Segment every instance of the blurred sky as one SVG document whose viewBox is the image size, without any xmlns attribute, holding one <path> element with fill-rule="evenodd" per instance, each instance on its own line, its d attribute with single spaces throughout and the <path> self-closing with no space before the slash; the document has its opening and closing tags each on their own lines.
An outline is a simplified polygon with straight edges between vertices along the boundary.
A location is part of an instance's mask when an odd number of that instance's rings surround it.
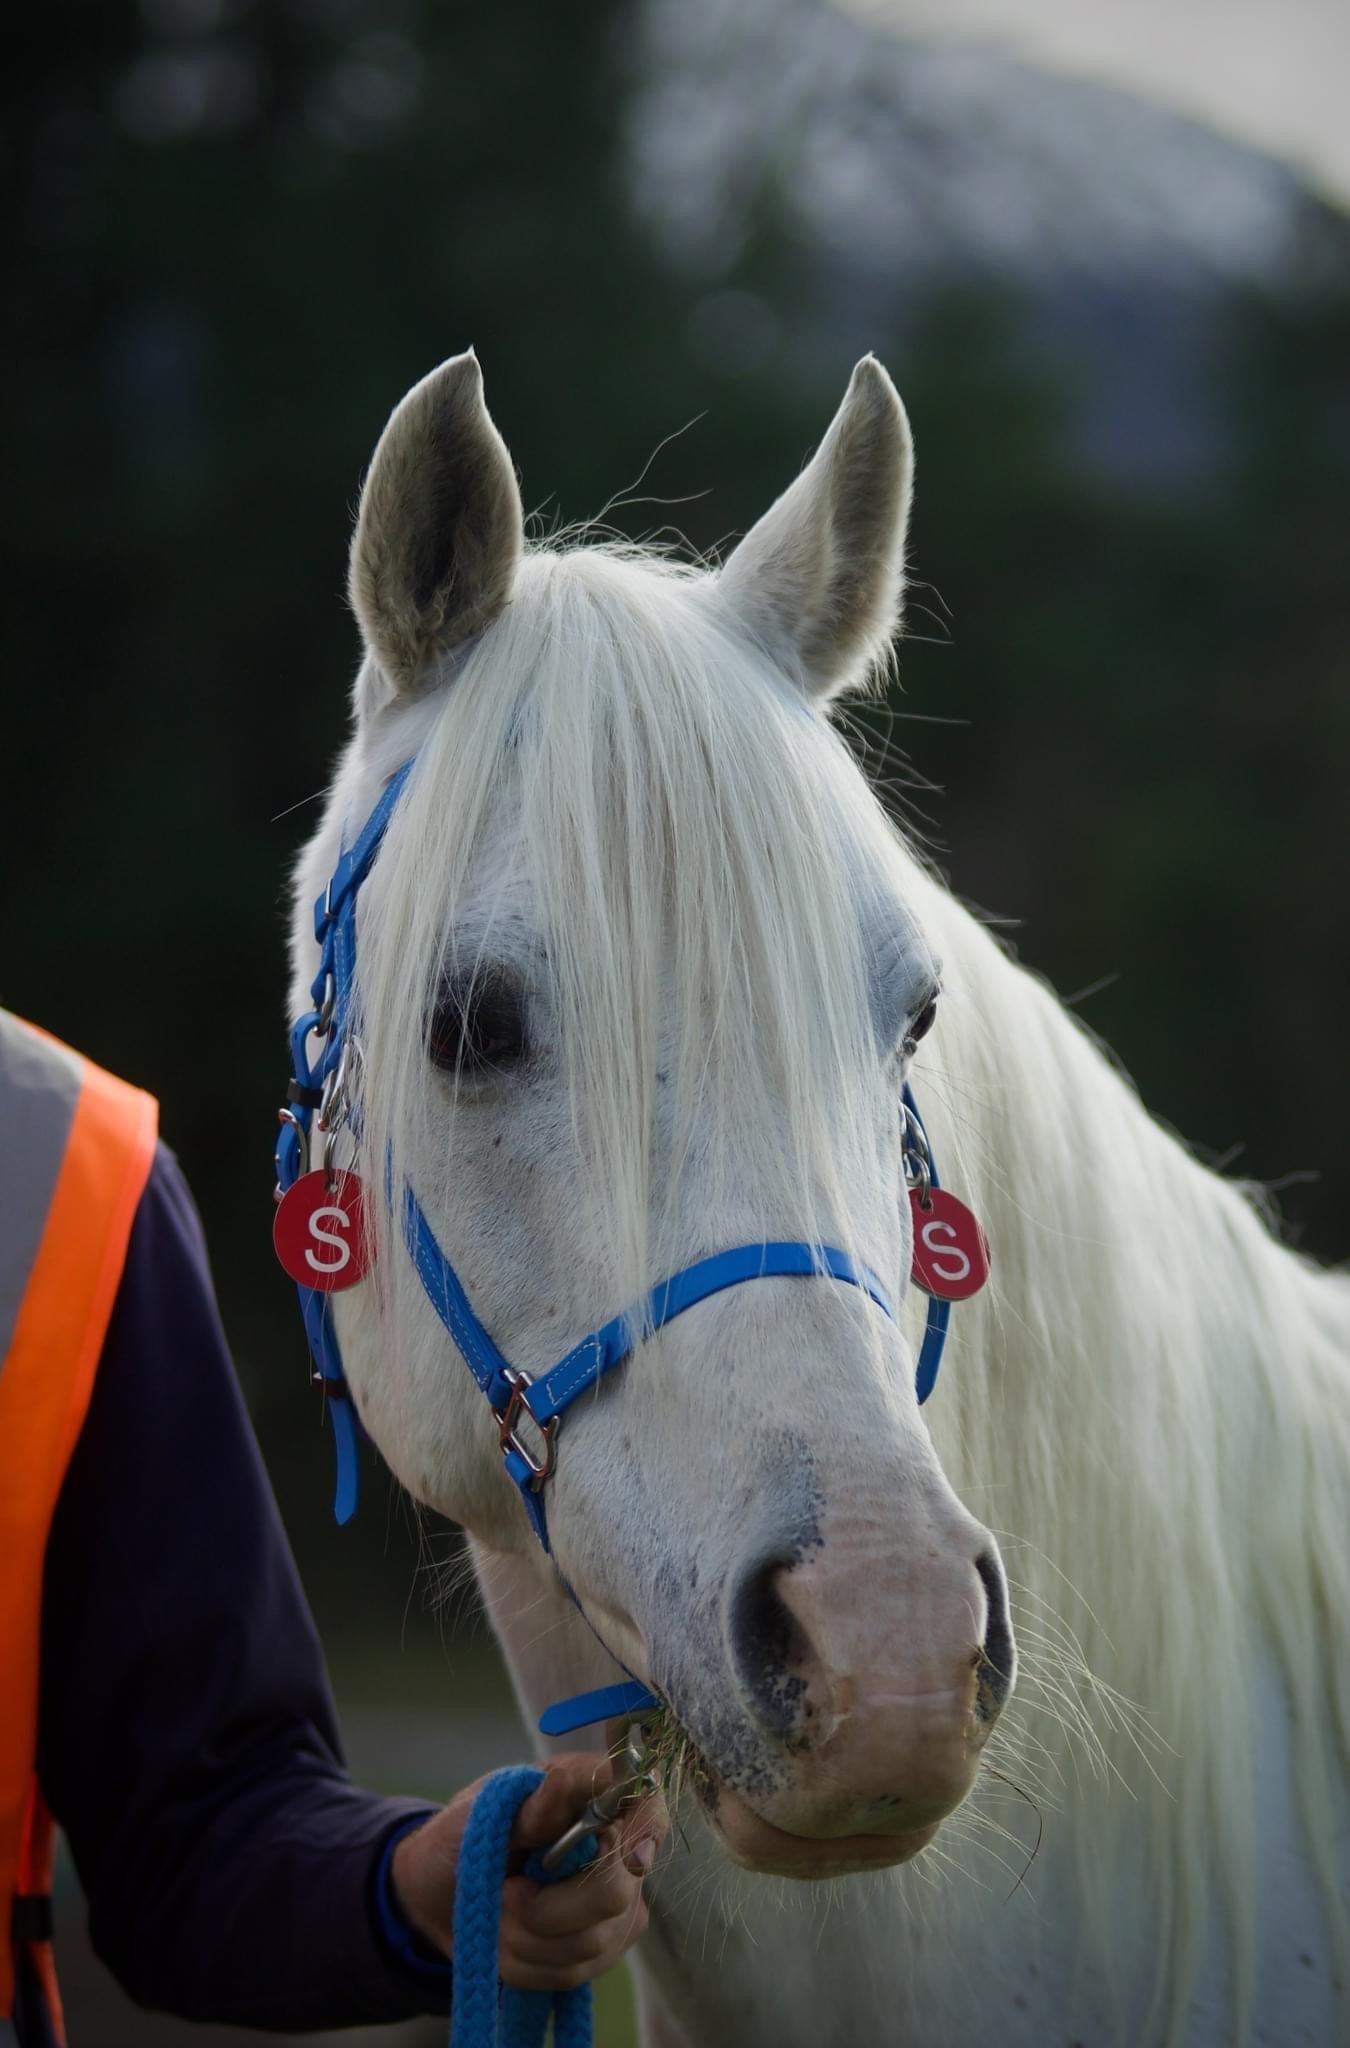
<svg viewBox="0 0 1350 2048">
<path fill-rule="evenodd" d="M 998 42 L 1023 59 L 1136 89 L 1292 163 L 1329 197 L 1350 202 L 1350 114 L 1346 105 L 1350 73 L 1350 4 L 1345 0 L 838 0 L 840 4 L 910 32 L 985 38 Z"/>
</svg>

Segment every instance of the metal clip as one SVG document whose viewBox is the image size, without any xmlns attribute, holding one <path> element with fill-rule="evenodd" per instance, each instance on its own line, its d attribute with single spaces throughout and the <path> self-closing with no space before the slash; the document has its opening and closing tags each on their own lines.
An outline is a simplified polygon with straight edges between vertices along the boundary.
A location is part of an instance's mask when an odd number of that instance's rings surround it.
<svg viewBox="0 0 1350 2048">
<path fill-rule="evenodd" d="M 645 1766 L 643 1757 L 630 1738 L 615 1764 L 623 1773 L 608 1790 L 591 1798 L 576 1821 L 543 1852 L 541 1863 L 544 1870 L 553 1872 L 588 1834 L 597 1833 L 617 1819 L 623 1807 L 630 1802 L 643 1797 L 654 1788 L 654 1779 Z"/>
</svg>

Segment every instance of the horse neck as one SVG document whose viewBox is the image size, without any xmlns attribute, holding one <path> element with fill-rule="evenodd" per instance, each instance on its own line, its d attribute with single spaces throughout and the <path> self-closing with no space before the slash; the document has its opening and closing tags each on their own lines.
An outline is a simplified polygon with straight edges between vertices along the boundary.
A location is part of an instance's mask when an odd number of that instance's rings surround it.
<svg viewBox="0 0 1350 2048">
<path fill-rule="evenodd" d="M 1063 1757 L 1086 1737 L 1148 1809 L 1158 1898 L 1176 1897 L 1178 1856 L 1207 1837 L 1210 1862 L 1239 1890 L 1251 1868 L 1250 1815 L 1230 1787 L 1247 1784 L 1261 1741 L 1260 1675 L 1272 1673 L 1298 1721 L 1319 1733 L 1301 1746 L 1294 1768 L 1307 1812 L 1350 1754 L 1350 1657 L 1319 1618 L 1350 1603 L 1350 1555 L 1331 1527 L 1350 1469 L 1350 1286 L 1279 1246 L 1246 1193 L 1201 1166 L 1151 1118 L 1087 1033 L 954 902 L 934 888 L 929 914 L 945 954 L 950 995 L 928 1073 L 915 1081 L 945 1179 L 982 1214 L 993 1248 L 993 1281 L 983 1297 L 954 1311 L 952 1344 L 930 1415 L 947 1475 L 1003 1544 L 1025 1662 L 1008 1729 L 1023 1721 Z M 1105 1887 L 1104 1830 L 1096 1787 L 1077 1783 L 1070 1824 Z M 1088 1676 L 1088 1670 L 1146 1709 L 1165 1744 L 1149 1761 Z M 1060 1725 L 1079 1714 L 1079 1738 Z"/>
</svg>

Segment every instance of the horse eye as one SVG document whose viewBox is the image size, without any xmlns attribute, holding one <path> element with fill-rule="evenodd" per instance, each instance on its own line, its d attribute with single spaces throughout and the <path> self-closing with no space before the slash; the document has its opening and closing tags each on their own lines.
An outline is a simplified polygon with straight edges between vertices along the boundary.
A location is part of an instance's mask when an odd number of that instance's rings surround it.
<svg viewBox="0 0 1350 2048">
<path fill-rule="evenodd" d="M 498 981 L 484 978 L 467 987 L 443 986 L 427 1026 L 426 1043 L 427 1056 L 439 1070 L 450 1073 L 496 1071 L 514 1064 L 524 1054 L 526 1038 L 523 1001 L 517 991 Z"/>
<path fill-rule="evenodd" d="M 911 1024 L 906 1035 L 905 1050 L 910 1053 L 928 1033 L 936 1020 L 938 999 L 936 993 L 930 996 Z"/>
</svg>

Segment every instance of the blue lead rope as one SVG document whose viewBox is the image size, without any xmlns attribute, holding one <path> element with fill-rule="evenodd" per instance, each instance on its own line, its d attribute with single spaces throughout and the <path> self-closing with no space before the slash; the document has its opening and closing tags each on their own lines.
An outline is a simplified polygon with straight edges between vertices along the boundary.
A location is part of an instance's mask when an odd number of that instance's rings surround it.
<svg viewBox="0 0 1350 2048">
<path fill-rule="evenodd" d="M 509 1837 L 518 1811 L 543 1781 L 546 1773 L 530 1765 L 501 1769 L 486 1780 L 473 1805 L 459 1854 L 453 1934 L 453 1981 L 450 2048 L 542 2048 L 551 2020 L 554 2048 L 592 2048 L 592 1992 L 589 1984 L 564 1992 L 527 1992 L 500 1984 L 498 1962 L 502 1892 L 507 1873 Z M 588 1834 L 565 1861 L 547 1874 L 535 1858 L 527 1866 L 527 1875 L 542 1883 L 571 1877 L 595 1858 L 598 1845 Z"/>
</svg>

